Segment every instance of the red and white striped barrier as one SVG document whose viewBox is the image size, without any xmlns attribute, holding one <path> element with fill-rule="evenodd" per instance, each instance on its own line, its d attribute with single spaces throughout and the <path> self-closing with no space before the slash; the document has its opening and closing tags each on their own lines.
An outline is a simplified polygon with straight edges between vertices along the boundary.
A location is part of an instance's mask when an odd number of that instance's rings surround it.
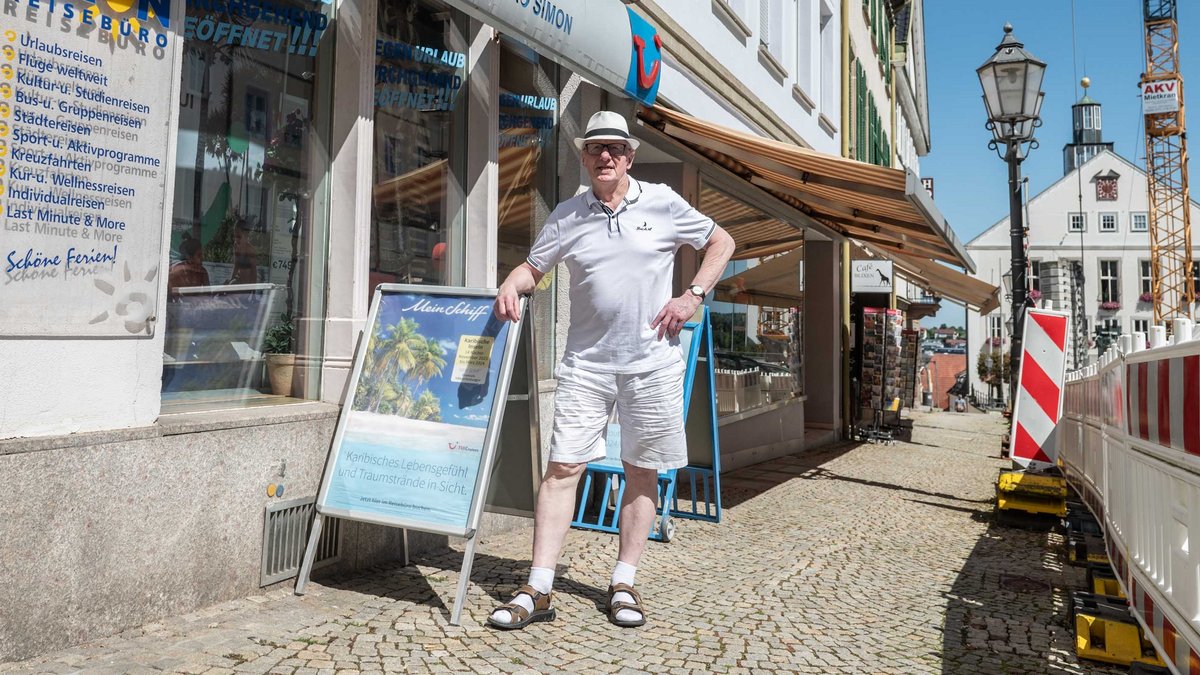
<svg viewBox="0 0 1200 675">
<path fill-rule="evenodd" d="M 1057 456 L 1056 427 L 1062 411 L 1063 386 L 1065 374 L 1065 345 L 1069 324 L 1068 314 L 1048 310 L 1030 309 L 1026 313 L 1023 332 L 1023 345 L 1018 376 L 1018 391 L 1013 411 L 1012 461 L 1025 468 L 1049 468 L 1055 465 Z"/>
<path fill-rule="evenodd" d="M 1125 335 L 1097 364 L 1066 376 L 1065 409 L 1058 428 L 1059 458 L 1067 480 L 1104 527 L 1108 555 L 1136 618 L 1173 674 L 1200 675 L 1200 533 L 1200 326 L 1181 318 L 1173 323 L 1173 337 L 1168 341 L 1164 326 L 1151 327 L 1148 344 L 1144 334 Z"/>
</svg>

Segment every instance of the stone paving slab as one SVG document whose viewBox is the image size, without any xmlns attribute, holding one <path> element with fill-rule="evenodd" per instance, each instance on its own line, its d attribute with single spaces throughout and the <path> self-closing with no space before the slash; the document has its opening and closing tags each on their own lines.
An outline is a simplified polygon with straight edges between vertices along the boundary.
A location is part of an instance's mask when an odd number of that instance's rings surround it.
<svg viewBox="0 0 1200 675">
<path fill-rule="evenodd" d="M 1067 566 L 1061 536 L 991 525 L 993 482 L 1004 462 L 996 456 L 1004 423 L 998 416 L 916 413 L 913 442 L 886 446 L 844 444 L 759 465 L 729 474 L 723 482 L 724 523 L 679 520 L 676 538 L 669 544 L 650 543 L 637 577 L 650 614 L 646 628 L 625 630 L 608 624 L 601 609 L 616 550 L 616 537 L 586 530 L 570 532 L 556 587 L 557 620 L 510 633 L 484 627 L 488 611 L 525 580 L 530 528 L 484 539 L 480 544 L 462 627 L 448 624 L 461 557 L 458 547 L 423 556 L 408 568 L 389 568 L 312 585 L 304 598 L 283 589 L 166 619 L 101 640 L 18 663 L 0 664 L 0 673 L 148 673 L 336 675 L 343 673 L 642 673 L 1072 673 L 1125 672 L 1076 661 L 1066 603 L 1068 591 L 1083 587 L 1083 569 Z"/>
</svg>

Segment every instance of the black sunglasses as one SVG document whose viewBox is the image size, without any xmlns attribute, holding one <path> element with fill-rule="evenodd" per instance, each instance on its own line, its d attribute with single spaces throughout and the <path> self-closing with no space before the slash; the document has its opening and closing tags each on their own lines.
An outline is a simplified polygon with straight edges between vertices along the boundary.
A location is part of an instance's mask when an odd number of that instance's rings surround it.
<svg viewBox="0 0 1200 675">
<path fill-rule="evenodd" d="M 632 150 L 626 143 L 585 143 L 585 149 L 586 153 L 592 156 L 601 156 L 606 149 L 611 157 L 622 157 L 628 154 Z"/>
</svg>

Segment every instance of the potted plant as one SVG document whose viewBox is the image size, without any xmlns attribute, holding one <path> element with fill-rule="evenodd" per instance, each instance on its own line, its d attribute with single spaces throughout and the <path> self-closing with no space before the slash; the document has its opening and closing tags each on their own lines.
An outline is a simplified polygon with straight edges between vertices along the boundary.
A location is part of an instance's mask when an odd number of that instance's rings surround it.
<svg viewBox="0 0 1200 675">
<path fill-rule="evenodd" d="M 1032 289 L 1027 292 L 1027 297 L 1030 302 L 1035 303 L 1035 307 L 1042 299 L 1043 295 L 1040 290 Z"/>
<path fill-rule="evenodd" d="M 1153 302 L 1153 293 L 1148 292 L 1142 293 L 1139 297 L 1139 303 L 1149 304 Z"/>
<path fill-rule="evenodd" d="M 268 329 L 264 337 L 264 351 L 266 355 L 268 377 L 273 395 L 291 395 L 295 359 L 294 348 L 294 328 L 291 313 L 284 313 L 279 317 L 279 321 Z"/>
</svg>

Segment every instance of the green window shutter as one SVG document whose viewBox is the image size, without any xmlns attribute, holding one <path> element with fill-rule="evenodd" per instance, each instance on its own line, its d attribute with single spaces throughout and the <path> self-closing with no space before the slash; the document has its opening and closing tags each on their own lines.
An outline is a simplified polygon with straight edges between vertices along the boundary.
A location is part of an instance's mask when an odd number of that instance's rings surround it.
<svg viewBox="0 0 1200 675">
<path fill-rule="evenodd" d="M 874 101 L 872 98 L 870 108 L 871 108 L 872 130 L 872 153 L 874 156 L 872 163 L 879 164 L 878 146 L 880 131 L 880 126 L 878 112 Z"/>
<path fill-rule="evenodd" d="M 868 143 L 868 130 L 869 118 L 867 113 L 868 109 L 868 96 L 865 78 L 865 72 L 860 63 L 856 63 L 858 74 L 858 97 L 857 106 L 858 114 L 857 118 L 856 159 L 867 161 Z"/>
</svg>

